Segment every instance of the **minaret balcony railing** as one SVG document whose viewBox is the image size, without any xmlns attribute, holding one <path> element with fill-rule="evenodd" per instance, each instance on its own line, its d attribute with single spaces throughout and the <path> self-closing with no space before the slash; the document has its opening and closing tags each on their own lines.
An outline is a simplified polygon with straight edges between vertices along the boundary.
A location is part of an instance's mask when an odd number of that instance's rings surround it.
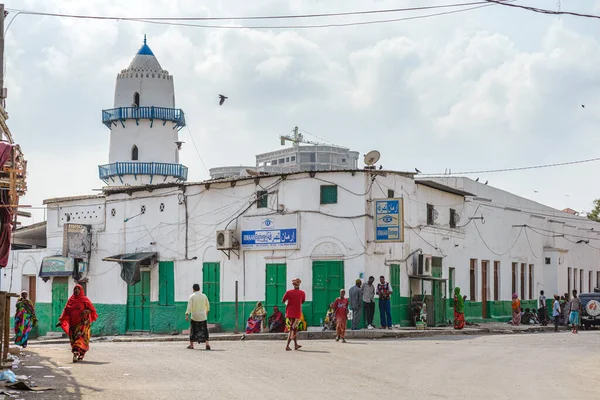
<svg viewBox="0 0 600 400">
<path fill-rule="evenodd" d="M 124 121 L 129 120 L 136 120 L 136 124 L 139 124 L 139 120 L 151 120 L 151 128 L 155 120 L 162 121 L 164 126 L 167 122 L 173 122 L 174 124 L 173 129 L 181 129 L 186 125 L 184 112 L 180 109 L 149 106 L 144 106 L 142 107 L 122 107 L 104 110 L 102 112 L 102 121 L 109 129 L 114 124 L 116 125 L 119 121 L 125 128 Z"/>
<path fill-rule="evenodd" d="M 155 177 L 163 177 L 163 181 L 170 177 L 172 177 L 179 181 L 186 181 L 188 174 L 188 168 L 181 164 L 149 162 L 116 162 L 114 163 L 99 166 L 99 178 L 107 183 L 109 179 L 114 182 L 116 177 L 123 183 L 122 177 L 125 175 L 133 175 L 136 180 L 138 175 L 147 175 L 151 176 L 150 184 Z"/>
</svg>

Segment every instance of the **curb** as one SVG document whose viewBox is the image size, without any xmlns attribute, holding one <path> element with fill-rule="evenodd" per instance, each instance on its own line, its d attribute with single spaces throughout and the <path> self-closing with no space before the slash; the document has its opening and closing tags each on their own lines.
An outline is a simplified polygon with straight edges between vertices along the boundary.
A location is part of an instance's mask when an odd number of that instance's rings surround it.
<svg viewBox="0 0 600 400">
<path fill-rule="evenodd" d="M 526 329 L 467 328 L 460 330 L 443 330 L 439 329 L 421 330 L 412 330 L 370 331 L 366 330 L 356 331 L 349 331 L 345 334 L 347 339 L 361 339 L 365 340 L 388 339 L 401 339 L 459 335 L 469 335 L 473 336 L 490 335 L 524 334 L 535 333 L 551 332 L 555 329 L 549 326 L 545 327 L 539 326 Z M 171 336 L 152 336 L 148 337 L 132 336 L 97 337 L 91 339 L 91 343 L 142 343 L 165 342 L 189 342 L 188 336 L 183 335 L 175 335 Z M 263 341 L 284 340 L 288 337 L 286 333 L 266 333 L 262 334 L 215 334 L 210 337 L 210 341 Z M 311 332 L 304 331 L 298 333 L 298 340 L 330 340 L 335 338 L 335 331 L 317 331 Z M 39 346 L 37 345 L 69 344 L 69 339 L 58 339 L 55 340 L 30 341 L 28 345 Z"/>
</svg>

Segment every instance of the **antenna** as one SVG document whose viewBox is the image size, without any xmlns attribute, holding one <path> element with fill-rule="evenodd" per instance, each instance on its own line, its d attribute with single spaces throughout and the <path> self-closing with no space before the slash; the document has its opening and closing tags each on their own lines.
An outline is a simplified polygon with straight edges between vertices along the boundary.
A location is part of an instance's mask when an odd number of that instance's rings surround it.
<svg viewBox="0 0 600 400">
<path fill-rule="evenodd" d="M 375 150 L 368 152 L 364 157 L 364 164 L 366 165 L 366 169 L 374 169 L 374 165 L 380 158 L 380 152 L 376 150 Z"/>
</svg>

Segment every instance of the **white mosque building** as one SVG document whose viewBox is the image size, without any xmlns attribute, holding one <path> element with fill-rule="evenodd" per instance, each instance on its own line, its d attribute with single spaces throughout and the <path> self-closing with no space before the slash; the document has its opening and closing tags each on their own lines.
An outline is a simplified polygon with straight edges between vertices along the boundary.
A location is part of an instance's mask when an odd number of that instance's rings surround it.
<svg viewBox="0 0 600 400">
<path fill-rule="evenodd" d="M 279 171 L 260 175 L 232 177 L 187 183 L 187 167 L 180 164 L 178 130 L 186 124 L 183 110 L 176 108 L 173 77 L 161 65 L 145 40 L 129 66 L 117 74 L 113 108 L 102 111 L 102 122 L 111 130 L 108 164 L 99 167 L 99 176 L 106 184 L 101 194 L 47 199 L 46 248 L 12 251 L 9 267 L 2 269 L 2 290 L 28 290 L 36 305 L 40 336 L 52 331 L 74 284 L 81 283 L 100 314 L 91 331 L 95 334 L 123 334 L 127 332 L 180 333 L 188 327 L 183 314 L 193 283 L 199 283 L 212 304 L 208 321 L 224 330 L 243 329 L 248 315 L 258 301 L 262 301 L 269 313 L 278 305 L 292 278 L 299 277 L 308 298 L 302 309 L 308 325 L 318 325 L 341 288 L 350 288 L 357 278 L 385 275 L 393 287 L 392 308 L 393 325 L 408 325 L 410 300 L 426 297 L 429 325 L 442 325 L 452 318 L 450 295 L 457 285 L 467 297 L 466 316 L 471 321 L 509 320 L 511 293 L 518 293 L 524 307 L 536 307 L 537 293 L 544 288 L 548 295 L 572 290 L 589 291 L 600 284 L 600 224 L 465 178 L 444 177 L 418 180 L 418 175 L 378 168 L 338 170 Z"/>
</svg>

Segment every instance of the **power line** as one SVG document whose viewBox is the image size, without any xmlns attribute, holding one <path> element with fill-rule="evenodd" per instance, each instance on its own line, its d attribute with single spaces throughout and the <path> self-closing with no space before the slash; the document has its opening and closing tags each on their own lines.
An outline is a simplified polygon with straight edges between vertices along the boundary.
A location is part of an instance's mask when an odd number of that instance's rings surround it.
<svg viewBox="0 0 600 400">
<path fill-rule="evenodd" d="M 198 156 L 202 165 L 206 171 L 209 175 L 210 177 L 210 173 L 204 162 L 202 157 L 197 146 L 196 145 L 194 140 L 193 135 L 190 129 L 189 130 L 189 126 L 186 125 L 190 138 Z"/>
<path fill-rule="evenodd" d="M 421 176 L 438 176 L 461 175 L 467 175 L 488 173 L 507 172 L 525 170 L 546 168 L 577 164 L 593 162 L 600 161 L 600 157 L 595 158 L 573 161 L 558 163 L 530 166 L 499 169 L 486 170 L 470 171 L 454 172 L 448 173 L 438 173 L 418 174 Z"/>
<path fill-rule="evenodd" d="M 193 24 L 181 22 L 174 22 L 160 18 L 152 17 L 138 18 L 85 15 L 65 14 L 49 13 L 12 9 L 10 10 L 19 12 L 24 15 L 44 16 L 66 18 L 119 21 L 140 22 L 151 24 L 188 27 L 201 28 L 226 29 L 305 29 L 318 28 L 341 27 L 355 26 L 388 23 L 447 15 L 488 7 L 495 5 L 484 2 L 475 2 L 438 6 L 431 6 L 428 8 L 456 7 L 463 6 L 470 4 L 485 4 L 473 7 L 464 8 L 457 10 L 436 13 L 424 14 L 410 17 L 345 23 L 336 23 L 305 25 L 282 25 L 244 26 L 222 25 Z M 222 18 L 233 20 L 246 18 L 240 17 L 226 18 Z M 413 11 L 413 9 L 398 9 L 398 11 Z M 180 20 L 184 20 L 184 18 L 174 18 L 173 21 Z M 422 8 L 414 8 L 415 11 Z"/>
<path fill-rule="evenodd" d="M 507 251 L 503 253 L 499 253 L 492 250 L 483 238 L 476 223 L 474 225 L 479 236 L 484 245 L 486 246 L 489 251 L 498 256 L 503 256 L 508 253 L 514 248 L 518 241 L 522 233 L 524 228 L 522 226 L 517 237 L 512 245 Z"/>
<path fill-rule="evenodd" d="M 265 16 L 201 17 L 130 17 L 102 16 L 75 14 L 40 12 L 29 10 L 15 9 L 7 8 L 5 10 L 31 15 L 85 19 L 116 20 L 142 20 L 165 21 L 198 21 L 249 20 L 293 19 L 302 19 L 362 15 L 377 14 L 381 14 L 434 9 L 458 7 L 486 4 L 488 1 L 475 1 L 477 2 L 456 3 L 450 4 L 426 6 L 402 8 L 375 10 L 330 13 L 310 14 L 285 15 Z"/>
<path fill-rule="evenodd" d="M 500 0 L 485 0 L 489 3 L 492 3 L 510 7 L 518 8 L 538 13 L 553 15 L 559 15 L 557 16 L 566 15 L 575 16 L 589 18 L 600 19 L 599 15 L 586 14 L 574 12 L 564 11 L 559 10 L 557 11 L 528 6 L 516 4 L 510 4 L 504 1 Z"/>
</svg>

